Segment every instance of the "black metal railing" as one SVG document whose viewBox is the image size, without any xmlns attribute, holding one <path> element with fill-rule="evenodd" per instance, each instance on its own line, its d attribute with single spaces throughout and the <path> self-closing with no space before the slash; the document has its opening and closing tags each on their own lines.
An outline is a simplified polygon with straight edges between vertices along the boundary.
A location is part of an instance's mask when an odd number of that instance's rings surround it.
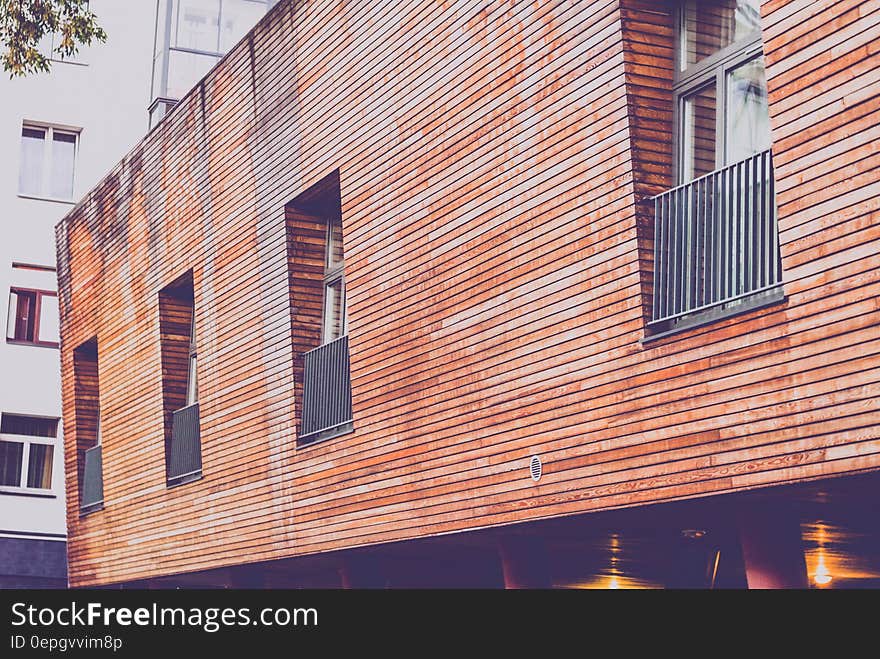
<svg viewBox="0 0 880 659">
<path fill-rule="evenodd" d="M 304 373 L 302 419 L 299 441 L 304 442 L 312 441 L 334 430 L 345 427 L 352 422 L 351 390 L 348 335 L 304 353 Z"/>
<path fill-rule="evenodd" d="M 190 476 L 196 476 L 201 473 L 202 465 L 200 438 L 199 411 L 199 404 L 195 403 L 172 413 L 172 425 L 171 442 L 168 453 L 167 477 L 169 481 L 177 481 Z"/>
<path fill-rule="evenodd" d="M 102 450 L 101 444 L 88 449 L 84 453 L 84 463 L 81 496 L 81 510 L 85 511 L 96 507 L 103 502 Z"/>
<path fill-rule="evenodd" d="M 722 306 L 743 297 L 776 287 L 781 281 L 772 157 L 768 150 L 684 184 L 655 197 L 654 284 L 652 324 L 674 322 L 689 314 Z"/>
</svg>

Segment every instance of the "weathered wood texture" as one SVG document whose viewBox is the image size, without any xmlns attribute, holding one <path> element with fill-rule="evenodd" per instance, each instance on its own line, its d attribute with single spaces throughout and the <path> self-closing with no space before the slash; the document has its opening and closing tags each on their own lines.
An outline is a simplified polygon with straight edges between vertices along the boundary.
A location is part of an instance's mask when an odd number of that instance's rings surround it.
<svg viewBox="0 0 880 659">
<path fill-rule="evenodd" d="M 105 509 L 79 519 L 74 479 L 68 479 L 70 580 L 79 587 L 601 509 L 743 489 L 880 467 L 878 292 L 878 136 L 880 11 L 875 2 L 772 0 L 763 6 L 786 302 L 644 346 L 650 223 L 637 201 L 669 183 L 669 18 L 646 2 L 335 2 L 283 1 L 58 227 L 65 421 L 75 418 L 73 348 L 97 334 L 101 380 Z M 315 237 L 298 233 L 286 204 L 339 167 L 349 305 L 355 433 L 297 449 L 294 361 L 314 336 L 296 333 L 297 298 L 288 278 L 289 245 Z M 194 274 L 204 479 L 175 489 L 165 488 L 159 291 L 191 268 Z M 77 425 L 67 422 L 67 469 L 76 469 Z M 537 485 L 528 477 L 528 457 L 537 452 L 544 460 L 544 476 Z"/>
</svg>

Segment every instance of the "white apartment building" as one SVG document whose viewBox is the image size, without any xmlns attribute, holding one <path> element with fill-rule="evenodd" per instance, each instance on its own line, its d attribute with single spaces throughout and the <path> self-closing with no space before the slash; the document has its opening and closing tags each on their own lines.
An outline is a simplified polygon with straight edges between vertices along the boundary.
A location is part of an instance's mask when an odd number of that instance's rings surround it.
<svg viewBox="0 0 880 659">
<path fill-rule="evenodd" d="M 0 75 L 0 232 L 0 310 L 7 330 L 0 350 L 0 588 L 66 587 L 66 535 L 59 365 L 54 226 L 197 81 L 256 23 L 274 1 L 260 0 L 91 0 L 91 6 L 108 35 L 107 42 L 82 49 L 71 61 L 53 61 L 51 73 L 12 79 Z"/>
</svg>

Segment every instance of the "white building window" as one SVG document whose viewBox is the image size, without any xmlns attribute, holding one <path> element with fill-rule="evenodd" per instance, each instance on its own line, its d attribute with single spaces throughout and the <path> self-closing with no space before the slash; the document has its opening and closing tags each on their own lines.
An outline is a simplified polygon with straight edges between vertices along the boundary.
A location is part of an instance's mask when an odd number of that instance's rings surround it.
<svg viewBox="0 0 880 659">
<path fill-rule="evenodd" d="M 0 419 L 0 487 L 31 490 L 48 490 L 52 488 L 55 439 L 57 435 L 58 419 L 3 413 Z"/>
<path fill-rule="evenodd" d="M 19 194 L 41 198 L 69 201 L 73 200 L 74 182 L 74 171 L 78 137 L 78 132 L 50 127 L 24 124 L 22 130 L 20 161 Z"/>
<path fill-rule="evenodd" d="M 12 288 L 10 294 L 7 323 L 7 341 L 11 343 L 28 344 L 50 347 L 59 347 L 59 315 L 57 294 L 52 291 Z"/>
</svg>

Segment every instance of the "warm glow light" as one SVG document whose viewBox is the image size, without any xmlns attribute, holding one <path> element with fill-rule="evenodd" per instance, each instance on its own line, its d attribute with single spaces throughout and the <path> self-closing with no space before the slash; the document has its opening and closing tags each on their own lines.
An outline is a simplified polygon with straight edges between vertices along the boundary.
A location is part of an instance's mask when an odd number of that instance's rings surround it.
<svg viewBox="0 0 880 659">
<path fill-rule="evenodd" d="M 612 576 L 609 582 L 608 588 L 611 589 L 619 589 L 620 585 L 616 576 Z"/>
<path fill-rule="evenodd" d="M 824 556 L 820 553 L 818 560 L 814 576 L 814 580 L 817 585 L 826 585 L 832 581 L 832 577 L 825 564 Z"/>
</svg>

